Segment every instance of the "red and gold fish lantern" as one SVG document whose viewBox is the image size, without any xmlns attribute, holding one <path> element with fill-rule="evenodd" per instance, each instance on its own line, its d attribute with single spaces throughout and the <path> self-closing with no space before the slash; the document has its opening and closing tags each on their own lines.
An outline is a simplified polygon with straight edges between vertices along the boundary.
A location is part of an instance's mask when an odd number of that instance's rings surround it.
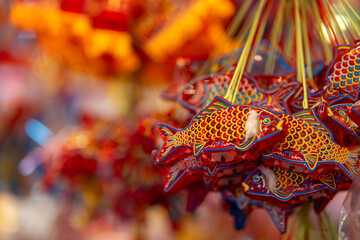
<svg viewBox="0 0 360 240">
<path fill-rule="evenodd" d="M 222 152 L 235 152 L 230 159 L 224 161 L 238 161 L 242 159 L 255 160 L 263 152 L 269 151 L 273 144 L 269 143 L 268 139 L 275 139 L 278 141 L 284 137 L 282 133 L 283 121 L 271 112 L 266 110 L 248 106 L 234 106 L 224 99 L 217 96 L 207 107 L 193 118 L 189 126 L 181 130 L 178 130 L 170 126 L 163 124 L 158 125 L 159 132 L 165 142 L 158 155 L 155 161 L 156 165 L 162 162 L 170 162 L 177 158 L 187 155 L 190 156 L 197 156 L 201 155 L 202 158 L 210 160 L 213 153 Z M 255 134 L 245 128 L 254 120 L 256 126 Z M 256 133 L 257 129 L 262 129 L 259 135 Z M 221 157 L 216 160 L 222 161 Z"/>
</svg>

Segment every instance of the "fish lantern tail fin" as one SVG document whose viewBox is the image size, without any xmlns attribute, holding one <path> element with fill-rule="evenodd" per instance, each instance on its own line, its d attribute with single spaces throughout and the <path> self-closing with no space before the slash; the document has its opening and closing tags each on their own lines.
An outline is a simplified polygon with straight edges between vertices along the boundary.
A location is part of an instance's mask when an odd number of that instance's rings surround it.
<svg viewBox="0 0 360 240">
<path fill-rule="evenodd" d="M 353 177 L 357 174 L 358 170 L 358 163 L 360 150 L 360 146 L 359 146 L 351 149 L 348 155 L 346 163 L 345 162 L 346 167 L 351 174 L 351 177 Z"/>
<path fill-rule="evenodd" d="M 283 100 L 289 97 L 287 96 L 290 95 L 293 90 L 295 90 L 298 85 L 298 83 L 290 83 L 283 86 L 271 96 L 271 100 L 272 100 L 269 104 L 277 109 L 277 110 L 282 112 L 284 107 L 283 104 Z"/>
<path fill-rule="evenodd" d="M 156 164 L 160 163 L 172 153 L 175 147 L 174 141 L 175 139 L 175 135 L 178 130 L 169 125 L 160 123 L 160 124 L 156 124 L 157 130 L 159 133 L 164 142 L 164 143 L 157 156 L 156 155 L 155 164 Z"/>
</svg>

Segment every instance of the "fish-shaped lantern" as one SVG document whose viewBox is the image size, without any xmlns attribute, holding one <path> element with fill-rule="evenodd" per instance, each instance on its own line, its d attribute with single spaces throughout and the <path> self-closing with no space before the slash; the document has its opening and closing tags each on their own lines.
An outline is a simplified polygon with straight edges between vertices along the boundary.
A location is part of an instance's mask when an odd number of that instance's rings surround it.
<svg viewBox="0 0 360 240">
<path fill-rule="evenodd" d="M 271 87 L 275 84 L 269 84 L 261 88 L 255 78 L 245 72 L 238 87 L 239 88 L 234 105 L 240 105 L 267 106 L 274 110 L 282 112 L 287 111 L 288 107 L 286 104 L 286 99 L 294 92 L 298 85 L 298 83 L 282 76 L 272 76 L 272 78 L 259 77 L 262 84 L 267 83 L 276 83 L 278 87 Z M 236 66 L 235 64 L 220 72 L 212 74 L 205 75 L 195 79 L 186 84 L 180 92 L 177 100 L 185 107 L 196 112 L 198 112 L 209 104 L 215 96 L 225 96 L 225 95 L 233 77 Z"/>
<path fill-rule="evenodd" d="M 354 122 L 353 127 L 360 126 L 360 106 L 358 101 L 357 103 L 353 104 L 351 108 L 346 112 L 348 117 Z M 357 130 L 356 131 L 357 133 Z"/>
<path fill-rule="evenodd" d="M 342 171 L 352 179 L 357 172 L 359 156 L 359 147 L 353 147 L 349 148 L 339 145 L 333 141 L 332 133 L 319 121 L 313 108 L 309 108 L 292 115 L 286 114 L 280 114 L 276 115 L 284 122 L 284 129 L 286 132 L 286 137 L 282 139 L 276 150 L 267 154 L 263 154 L 263 159 L 267 164 L 272 166 L 276 165 L 299 172 L 310 173 L 315 178 L 319 177 L 319 174 L 329 168 Z"/>
<path fill-rule="evenodd" d="M 214 161 L 208 161 L 210 162 L 202 161 L 199 157 L 191 156 L 182 158 L 178 161 L 172 161 L 165 164 L 167 171 L 167 175 L 164 190 L 165 193 L 170 194 L 178 192 L 179 190 L 187 188 L 196 184 L 205 184 L 210 190 L 217 190 L 223 187 L 239 184 L 241 184 L 241 180 L 240 176 L 252 169 L 260 164 L 260 161 L 256 161 L 248 162 L 246 159 L 236 163 L 229 162 L 225 162 L 225 159 L 232 159 L 231 155 L 236 153 L 234 152 L 230 153 L 218 153 L 214 152 L 211 157 L 211 159 L 216 159 L 219 157 L 223 159 L 222 162 Z M 221 154 L 223 156 L 216 156 L 217 154 Z"/>
<path fill-rule="evenodd" d="M 352 110 L 354 106 L 353 104 L 338 104 L 332 106 L 325 109 L 326 115 L 324 114 L 321 116 L 319 118 L 324 125 L 329 129 L 333 136 L 335 141 L 342 146 L 351 147 L 360 145 L 360 129 L 356 123 L 350 118 Z M 355 120 L 360 117 L 356 113 L 354 121 Z M 315 106 L 315 110 L 321 106 Z"/>
<path fill-rule="evenodd" d="M 321 102 L 312 107 L 314 116 L 331 132 L 334 141 L 338 144 L 342 146 L 348 147 L 352 147 L 360 145 L 360 136 L 358 126 L 348 115 L 353 107 L 353 104 L 340 104 L 334 105 L 329 107 L 326 103 Z"/>
<path fill-rule="evenodd" d="M 346 98 L 346 102 L 355 102 L 359 100 L 360 76 L 360 43 L 352 45 L 340 45 L 335 47 L 335 55 L 331 64 L 328 70 L 327 75 L 328 82 L 326 91 L 322 94 L 322 98 L 331 105 L 335 102 L 342 102 Z"/>
<path fill-rule="evenodd" d="M 268 201 L 283 207 L 288 207 L 295 204 L 300 204 L 319 200 L 323 203 L 324 198 L 330 200 L 338 190 L 342 188 L 342 183 L 346 182 L 347 178 L 341 172 L 332 170 L 325 172 L 320 176 L 319 180 L 313 180 L 309 174 L 298 173 L 279 167 L 272 167 L 268 168 L 261 165 L 250 173 L 242 184 L 242 188 L 245 195 L 251 198 L 266 201 Z"/>
<path fill-rule="evenodd" d="M 220 97 L 216 97 L 206 108 L 195 116 L 187 127 L 180 130 L 165 124 L 157 124 L 158 130 L 164 141 L 164 143 L 155 160 L 155 164 L 163 163 L 167 164 L 173 161 L 178 162 L 185 157 L 192 156 L 199 157 L 204 161 L 214 161 L 223 162 L 231 161 L 235 163 L 245 160 L 250 161 L 256 161 L 262 152 L 270 152 L 284 136 L 283 125 L 283 121 L 275 114 L 266 109 L 249 106 L 234 106 L 226 100 Z M 219 154 L 215 155 L 212 153 L 227 153 L 234 151 L 236 154 L 227 156 Z M 231 159 L 224 159 L 227 157 L 231 157 Z"/>
<path fill-rule="evenodd" d="M 339 45 L 335 47 L 335 54 L 331 63 L 327 69 L 325 85 L 319 91 L 309 94 L 308 98 L 310 103 L 324 102 L 331 106 L 335 104 L 350 103 L 354 103 L 360 100 L 359 96 L 360 82 L 360 41 L 356 44 L 348 45 Z M 297 109 L 300 109 L 302 105 L 303 97 L 300 97 L 290 104 Z"/>
</svg>

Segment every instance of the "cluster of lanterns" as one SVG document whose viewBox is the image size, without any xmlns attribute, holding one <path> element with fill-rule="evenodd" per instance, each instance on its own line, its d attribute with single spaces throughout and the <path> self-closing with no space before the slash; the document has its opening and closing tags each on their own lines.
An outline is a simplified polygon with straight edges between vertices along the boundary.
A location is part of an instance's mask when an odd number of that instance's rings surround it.
<svg viewBox="0 0 360 240">
<path fill-rule="evenodd" d="M 287 76 L 253 76 L 243 73 L 234 105 L 224 97 L 229 87 L 235 69 L 234 65 L 216 73 L 200 77 L 183 86 L 178 99 L 182 104 L 195 111 L 201 109 L 192 119 L 187 127 L 179 129 L 163 123 L 158 123 L 157 128 L 164 142 L 162 148 L 156 151 L 155 164 L 167 167 L 167 178 L 164 190 L 170 194 L 195 185 L 199 187 L 220 192 L 226 200 L 235 203 L 237 210 L 235 215 L 239 215 L 243 218 L 252 208 L 261 207 L 266 208 L 281 233 L 286 230 L 286 216 L 289 209 L 312 201 L 316 211 L 320 213 L 338 191 L 348 189 L 357 173 L 360 147 L 359 128 L 359 112 L 360 108 L 357 104 L 360 84 L 360 44 L 336 46 L 334 58 L 330 65 L 321 67 L 313 78 L 324 85 L 317 90 L 312 88 L 308 95 L 309 107 L 299 111 L 299 105 L 304 99 L 302 86 L 288 74 Z"/>
</svg>

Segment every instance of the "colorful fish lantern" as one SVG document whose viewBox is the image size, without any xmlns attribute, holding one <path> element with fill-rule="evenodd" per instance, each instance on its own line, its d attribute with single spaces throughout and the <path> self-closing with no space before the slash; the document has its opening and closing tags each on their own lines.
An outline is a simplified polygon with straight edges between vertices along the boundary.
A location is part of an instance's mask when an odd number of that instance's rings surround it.
<svg viewBox="0 0 360 240">
<path fill-rule="evenodd" d="M 328 107 L 325 103 L 321 103 L 314 107 L 314 112 L 318 118 L 326 127 L 332 133 L 335 142 L 342 146 L 348 147 L 352 147 L 360 145 L 360 134 L 358 126 L 350 117 L 352 112 L 354 105 L 352 104 L 339 104 Z"/>
<path fill-rule="evenodd" d="M 360 100 L 359 96 L 360 80 L 360 43 L 357 44 L 339 45 L 335 47 L 335 54 L 331 63 L 327 68 L 325 78 L 318 91 L 315 92 L 308 95 L 309 103 L 314 104 L 320 102 L 324 102 L 331 106 L 335 104 L 339 104 L 354 103 Z M 291 104 L 296 109 L 302 109 L 303 96 L 294 100 Z"/>
<path fill-rule="evenodd" d="M 267 85 L 266 88 L 261 88 L 256 80 L 251 75 L 244 73 L 239 86 L 238 94 L 234 103 L 236 105 L 267 106 L 276 111 L 281 111 L 279 112 L 287 111 L 286 100 L 289 96 L 293 94 L 298 85 L 298 83 L 290 81 L 286 77 L 276 76 L 272 76 L 272 82 L 280 81 L 281 87 L 270 88 L 271 84 Z M 215 96 L 225 96 L 227 90 L 233 77 L 236 66 L 235 64 L 224 70 L 214 74 L 209 74 L 195 79 L 184 86 L 178 97 L 178 101 L 184 106 L 196 112 L 198 112 L 210 103 Z M 271 82 L 268 78 L 262 82 Z"/>
<path fill-rule="evenodd" d="M 355 147 L 349 148 L 336 144 L 333 140 L 332 134 L 316 117 L 314 113 L 314 109 L 309 108 L 292 115 L 284 114 L 278 115 L 284 123 L 286 131 L 286 137 L 281 141 L 276 150 L 271 153 L 263 155 L 265 162 L 272 165 L 276 165 L 299 172 L 310 173 L 316 178 L 324 171 L 328 168 L 340 169 L 352 179 L 357 172 L 359 153 L 359 148 Z"/>
<path fill-rule="evenodd" d="M 230 159 L 234 157 L 229 155 L 232 153 L 214 153 L 210 162 L 204 162 L 201 158 L 192 156 L 183 158 L 179 161 L 174 161 L 164 164 L 167 169 L 167 176 L 164 189 L 165 193 L 171 194 L 179 191 L 179 190 L 187 188 L 195 184 L 205 184 L 210 190 L 218 190 L 226 186 L 236 185 L 236 182 L 241 183 L 241 175 L 260 164 L 260 161 L 248 162 L 246 159 L 236 163 L 229 162 L 225 162 L 225 159 Z M 219 157 L 222 161 L 220 162 L 213 160 Z"/>
<path fill-rule="evenodd" d="M 195 116 L 188 127 L 180 130 L 165 124 L 158 124 L 158 130 L 164 141 L 164 144 L 155 160 L 155 164 L 166 163 L 178 160 L 183 157 L 190 156 L 200 157 L 205 161 L 211 161 L 213 153 L 232 152 L 236 152 L 230 159 L 223 160 L 236 162 L 247 159 L 249 161 L 256 160 L 260 156 L 262 152 L 270 151 L 274 146 L 272 141 L 277 142 L 284 137 L 283 127 L 284 123 L 280 118 L 268 110 L 249 106 L 234 106 L 224 99 L 216 96 L 213 101 L 202 111 Z M 224 156 L 218 154 L 216 161 L 221 162 Z"/>
<path fill-rule="evenodd" d="M 271 167 L 269 168 L 261 166 L 252 171 L 242 183 L 242 188 L 245 195 L 251 198 L 271 202 L 279 206 L 288 207 L 292 205 L 305 203 L 315 201 L 315 205 L 319 205 L 318 200 L 323 204 L 324 199 L 330 200 L 335 194 L 339 190 L 343 189 L 343 185 L 351 180 L 341 173 L 333 170 L 326 172 L 319 177 L 319 180 L 313 180 L 309 174 L 297 173 L 278 167 Z"/>
</svg>

